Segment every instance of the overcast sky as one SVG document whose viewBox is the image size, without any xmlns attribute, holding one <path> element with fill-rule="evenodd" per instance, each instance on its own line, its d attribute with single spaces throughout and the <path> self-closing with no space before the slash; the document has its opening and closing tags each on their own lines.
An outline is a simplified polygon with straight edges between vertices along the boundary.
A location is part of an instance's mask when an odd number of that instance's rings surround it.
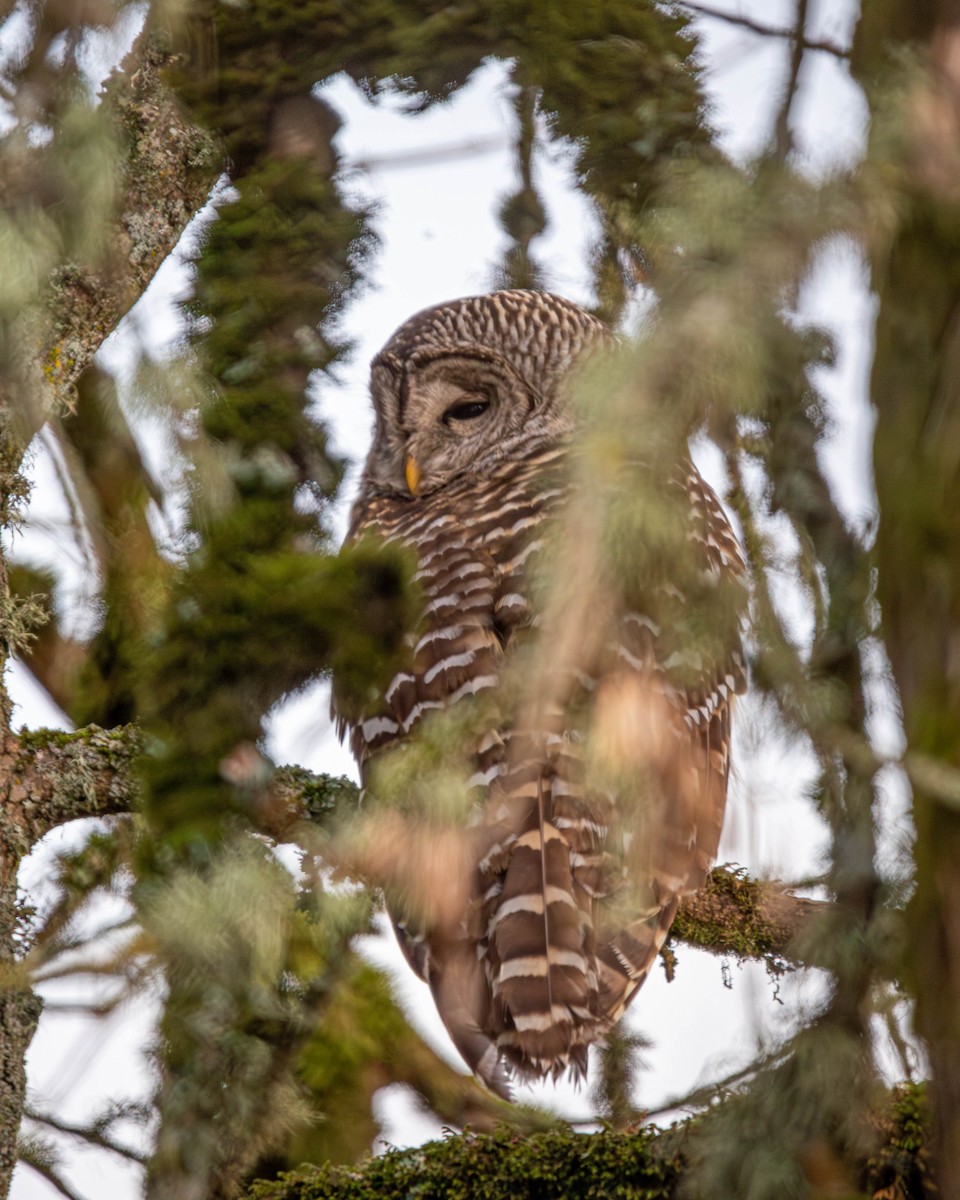
<svg viewBox="0 0 960 1200">
<path fill-rule="evenodd" d="M 352 187 L 380 205 L 376 223 L 382 243 L 366 292 L 346 313 L 344 326 L 358 347 L 337 388 L 324 380 L 317 397 L 340 451 L 357 462 L 366 451 L 372 423 L 366 384 L 368 361 L 397 325 L 424 305 L 488 289 L 503 240 L 495 215 L 501 197 L 512 188 L 511 113 L 503 67 L 489 63 L 451 102 L 419 117 L 404 116 L 398 103 L 372 107 L 346 79 L 337 79 L 324 92 L 345 119 L 337 144 L 346 162 L 383 164 L 352 172 Z M 778 1005 L 762 968 L 752 964 L 732 970 L 732 988 L 724 988 L 720 961 L 683 948 L 677 982 L 669 985 L 656 969 L 631 1011 L 630 1022 L 654 1041 L 639 1088 L 639 1102 L 652 1107 L 748 1058 L 762 1039 L 776 1036 L 814 994 L 797 983 L 780 989 L 786 1005 Z M 850 520 L 863 527 L 874 507 L 868 445 L 873 423 L 865 391 L 873 310 L 858 257 L 849 247 L 831 246 L 801 300 L 802 312 L 833 330 L 841 347 L 837 366 L 819 380 L 830 399 L 836 427 L 823 459 Z M 739 737 L 740 769 L 720 858 L 772 876 L 794 879 L 821 867 L 825 833 L 801 793 L 806 763 L 756 724 L 746 704 Z M 66 1118 L 81 1119 L 97 1101 L 143 1092 L 150 1086 L 140 1058 L 149 1014 L 139 1012 L 96 1025 L 63 1015 L 45 1016 L 29 1056 L 30 1084 L 45 1106 L 55 1106 Z M 701 20 L 706 79 L 725 150 L 742 161 L 762 149 L 785 72 L 786 44 L 714 20 Z M 864 145 L 866 108 L 843 63 L 826 54 L 807 55 L 798 107 L 799 143 L 806 170 L 819 176 L 855 159 Z M 551 289 L 589 303 L 585 257 L 594 227 L 591 213 L 570 187 L 565 155 L 559 150 L 540 154 L 537 177 L 549 207 L 550 229 L 534 248 L 548 268 Z M 168 354 L 179 333 L 175 301 L 190 285 L 182 256 L 174 254 L 102 353 L 101 363 L 123 375 L 138 353 Z M 314 770 L 353 773 L 352 761 L 328 728 L 326 689 L 319 687 L 289 703 L 273 723 L 269 748 L 278 762 L 301 762 Z M 140 1193 L 136 1173 L 100 1153 L 73 1153 L 70 1177 L 84 1197 L 131 1200 Z M 33 517 L 53 532 L 31 536 L 31 553 L 64 562 L 63 512 L 49 458 L 36 454 Z M 424 986 L 399 964 L 396 950 L 385 940 L 367 947 L 372 957 L 398 968 L 398 987 L 415 1023 L 438 1049 L 457 1062 Z M 401 1146 L 440 1133 L 435 1121 L 417 1117 L 400 1087 L 380 1097 L 390 1143 Z M 20 721 L 32 727 L 61 721 L 21 668 L 13 669 L 11 683 Z M 812 35 L 847 45 L 858 5 L 831 0 L 815 15 Z M 718 0 L 716 5 L 777 27 L 792 24 L 792 6 L 772 0 Z M 388 164 L 398 153 L 464 144 L 482 143 L 483 151 L 413 167 Z M 586 1095 L 553 1087 L 532 1089 L 539 1101 L 555 1103 L 572 1116 L 588 1114 Z M 41 887 L 45 852 L 78 834 L 69 830 L 52 836 L 22 872 L 28 892 Z M 14 1200 L 47 1200 L 56 1193 L 31 1172 L 20 1169 L 14 1182 Z M 148 426 L 143 449 L 162 470 L 162 452 Z M 895 722 L 880 718 L 881 733 L 894 748 L 898 734 Z M 345 488 L 340 519 L 353 493 L 355 471 Z M 899 794 L 895 777 L 890 790 L 895 810 Z"/>
</svg>

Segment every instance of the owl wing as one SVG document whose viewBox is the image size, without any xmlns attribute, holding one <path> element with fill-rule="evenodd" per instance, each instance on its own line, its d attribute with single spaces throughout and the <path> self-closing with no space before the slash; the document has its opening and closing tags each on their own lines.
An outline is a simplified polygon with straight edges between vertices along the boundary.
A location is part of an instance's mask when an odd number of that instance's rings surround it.
<svg viewBox="0 0 960 1200">
<path fill-rule="evenodd" d="M 745 567 L 735 535 L 719 500 L 690 462 L 675 483 L 687 497 L 688 536 L 696 569 L 707 587 L 728 588 L 733 600 L 716 619 L 725 629 L 706 644 L 686 632 L 682 617 L 667 631 L 658 605 L 656 620 L 644 611 L 628 611 L 620 621 L 613 680 L 626 681 L 626 708 L 639 697 L 639 721 L 650 720 L 651 710 L 662 724 L 670 747 L 652 773 L 659 801 L 640 860 L 627 853 L 627 866 L 635 865 L 639 875 L 639 910 L 634 919 L 616 929 L 602 918 L 598 933 L 602 1023 L 606 1028 L 617 1021 L 645 979 L 667 937 L 682 894 L 702 888 L 718 852 L 729 784 L 731 723 L 735 697 L 747 687 L 738 626 L 743 604 Z M 685 597 L 675 593 L 668 597 L 667 610 L 682 613 Z M 663 703 L 650 705 L 651 693 Z"/>
<path fill-rule="evenodd" d="M 377 704 L 362 721 L 351 722 L 338 713 L 335 694 L 332 708 L 341 737 L 348 728 L 351 746 L 362 773 L 371 755 L 411 734 L 429 712 L 447 707 L 465 696 L 478 695 L 498 685 L 502 644 L 495 627 L 496 568 L 487 552 L 474 544 L 473 535 L 449 508 L 429 503 L 414 505 L 391 499 L 376 499 L 358 507 L 352 523 L 352 538 L 372 532 L 386 543 L 400 542 L 416 550 L 419 565 L 414 577 L 426 601 L 416 629 L 407 636 L 410 652 L 408 665 L 393 678 Z"/>
</svg>

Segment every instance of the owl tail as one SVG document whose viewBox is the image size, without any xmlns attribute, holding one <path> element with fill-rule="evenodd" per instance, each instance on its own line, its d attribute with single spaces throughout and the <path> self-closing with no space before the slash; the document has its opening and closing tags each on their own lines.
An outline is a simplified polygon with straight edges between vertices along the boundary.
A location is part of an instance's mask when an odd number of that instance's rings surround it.
<svg viewBox="0 0 960 1200">
<path fill-rule="evenodd" d="M 598 982 L 593 952 L 593 931 L 589 914 L 578 902 L 571 870 L 571 849 L 562 832 L 548 820 L 523 831 L 512 844 L 501 890 L 488 923 L 489 974 L 494 1000 L 498 1047 L 521 1078 L 557 1077 L 570 1068 L 578 1078 L 586 1071 L 587 1046 L 598 1036 L 596 1010 Z"/>
</svg>

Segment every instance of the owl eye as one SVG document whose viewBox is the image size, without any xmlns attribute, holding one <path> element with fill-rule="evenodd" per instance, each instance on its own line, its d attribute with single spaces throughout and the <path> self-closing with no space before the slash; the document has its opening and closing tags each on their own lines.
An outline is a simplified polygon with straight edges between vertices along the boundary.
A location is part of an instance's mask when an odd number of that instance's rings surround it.
<svg viewBox="0 0 960 1200">
<path fill-rule="evenodd" d="M 480 416 L 490 408 L 490 400 L 471 400 L 454 405 L 446 411 L 443 417 L 443 422 L 448 425 L 451 420 L 471 420 Z"/>
</svg>

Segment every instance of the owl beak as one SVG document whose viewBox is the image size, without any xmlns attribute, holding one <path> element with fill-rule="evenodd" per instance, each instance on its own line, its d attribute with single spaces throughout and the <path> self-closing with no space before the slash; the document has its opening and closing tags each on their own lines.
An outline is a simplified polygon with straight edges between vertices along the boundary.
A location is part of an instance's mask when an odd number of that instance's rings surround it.
<svg viewBox="0 0 960 1200">
<path fill-rule="evenodd" d="M 412 496 L 417 497 L 419 486 L 421 479 L 421 472 L 419 466 L 413 458 L 408 456 L 405 462 L 405 477 L 408 488 Z"/>
</svg>

